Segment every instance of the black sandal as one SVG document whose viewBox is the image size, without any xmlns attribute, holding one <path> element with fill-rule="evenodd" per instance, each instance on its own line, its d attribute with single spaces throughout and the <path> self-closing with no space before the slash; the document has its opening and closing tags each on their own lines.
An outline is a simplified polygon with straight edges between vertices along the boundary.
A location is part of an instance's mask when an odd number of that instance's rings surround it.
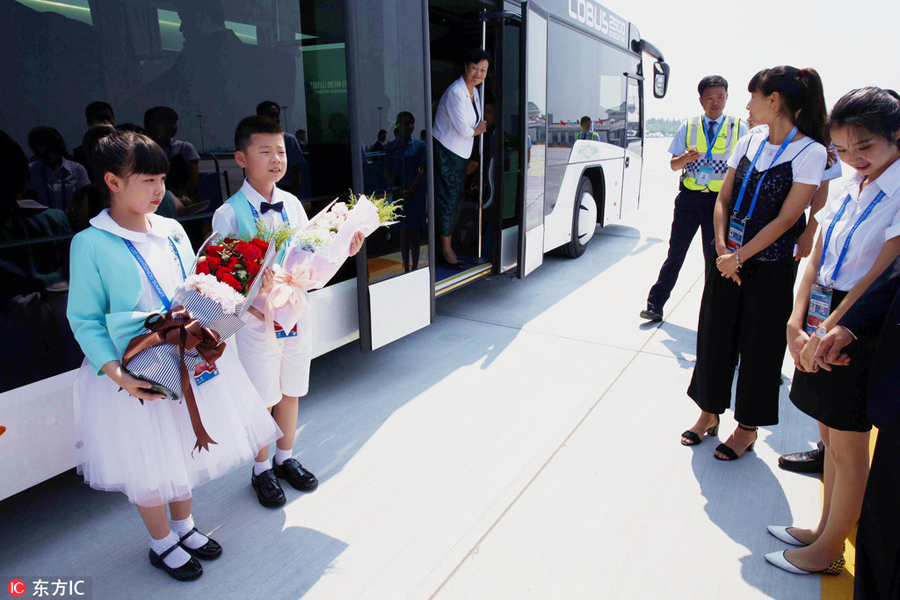
<svg viewBox="0 0 900 600">
<path fill-rule="evenodd" d="M 726 456 L 726 458 L 722 458 L 714 454 L 714 458 L 723 461 L 731 461 L 738 460 L 743 454 L 739 456 L 732 448 L 723 443 L 716 447 L 716 452 L 720 453 Z M 758 431 L 758 427 L 747 427 L 739 423 L 737 428 L 747 431 L 755 432 Z M 753 451 L 755 445 L 756 439 L 745 448 L 744 453 Z"/>
<path fill-rule="evenodd" d="M 170 567 L 162 560 L 177 548 L 183 548 L 180 543 L 176 543 L 161 554 L 157 555 L 151 548 L 149 551 L 149 559 L 152 566 L 162 569 L 173 578 L 179 581 L 189 581 L 197 579 L 203 574 L 202 567 L 198 561 L 192 557 L 184 564 L 175 568 Z"/>
<path fill-rule="evenodd" d="M 688 430 L 682 433 L 682 437 L 681 444 L 687 446 L 694 446 L 699 444 L 704 440 L 699 435 L 692 431 Z M 706 435 L 717 435 L 719 430 L 720 420 L 717 415 L 717 423 L 706 431 Z"/>
</svg>

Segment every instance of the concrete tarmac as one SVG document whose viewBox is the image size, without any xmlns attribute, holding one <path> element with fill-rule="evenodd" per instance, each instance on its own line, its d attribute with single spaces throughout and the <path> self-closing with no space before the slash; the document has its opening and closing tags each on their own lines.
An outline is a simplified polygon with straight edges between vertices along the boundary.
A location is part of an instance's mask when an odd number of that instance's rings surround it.
<svg viewBox="0 0 900 600">
<path fill-rule="evenodd" d="M 598 231 L 582 258 L 574 260 L 545 256 L 543 265 L 522 281 L 505 276 L 482 280 L 439 300 L 435 324 L 372 353 L 360 354 L 354 343 L 313 361 L 310 394 L 301 401 L 295 456 L 320 478 L 320 488 L 306 495 L 287 487 L 288 504 L 276 510 L 260 507 L 250 486 L 250 465 L 195 490 L 193 513 L 197 526 L 224 545 L 223 557 L 204 564 L 204 577 L 193 583 L 176 583 L 147 563 L 147 531 L 123 495 L 92 491 L 71 471 L 0 503 L 0 575 L 19 578 L 90 577 L 94 598 L 172 598 L 446 599 L 693 598 L 700 597 L 819 599 L 819 576 L 792 576 L 767 564 L 762 555 L 784 547 L 764 530 L 767 524 L 812 526 L 819 518 L 821 490 L 819 479 L 779 471 L 776 458 L 782 453 L 811 448 L 818 438 L 815 423 L 795 409 L 787 397 L 792 369 L 785 361 L 779 425 L 761 430 L 756 450 L 733 464 L 713 460 L 715 437 L 692 449 L 679 445 L 680 433 L 694 422 L 699 411 L 685 393 L 693 365 L 703 269 L 698 236 L 688 256 L 662 324 L 646 324 L 638 315 L 665 256 L 678 175 L 668 169 L 667 139 L 647 140 L 640 213 Z M 736 425 L 729 411 L 723 418 L 720 435 L 723 442 Z"/>
</svg>

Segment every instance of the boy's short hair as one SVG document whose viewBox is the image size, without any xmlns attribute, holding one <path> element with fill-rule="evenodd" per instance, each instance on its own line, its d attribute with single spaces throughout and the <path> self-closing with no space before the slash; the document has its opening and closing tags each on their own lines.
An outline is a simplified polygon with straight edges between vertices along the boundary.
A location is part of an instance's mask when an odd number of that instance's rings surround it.
<svg viewBox="0 0 900 600">
<path fill-rule="evenodd" d="M 724 87 L 727 94 L 728 89 L 728 84 L 724 77 L 716 75 L 711 75 L 703 78 L 698 85 L 698 92 L 701 97 L 706 88 L 711 87 Z"/>
<path fill-rule="evenodd" d="M 243 118 L 236 127 L 234 139 L 236 150 L 244 152 L 249 145 L 252 134 L 262 133 L 271 134 L 283 134 L 283 130 L 277 122 L 269 118 L 257 115 L 254 115 Z"/>
<path fill-rule="evenodd" d="M 108 113 L 114 117 L 114 112 L 112 107 L 109 103 L 102 101 L 93 101 L 86 106 L 85 111 L 86 122 L 91 125 L 97 124 L 106 120 L 103 117 Z"/>
<path fill-rule="evenodd" d="M 151 129 L 153 124 L 161 122 L 170 123 L 174 123 L 178 121 L 178 115 L 176 111 L 170 107 L 166 106 L 156 106 L 147 110 L 144 115 L 144 127 L 147 129 Z"/>
<path fill-rule="evenodd" d="M 260 116 L 266 116 L 270 109 L 274 108 L 280 113 L 282 108 L 275 102 L 270 100 L 266 100 L 259 103 L 256 108 L 256 114 Z"/>
<path fill-rule="evenodd" d="M 590 123 L 591 121 L 590 117 L 588 116 L 583 116 L 578 123 L 583 124 L 586 122 Z"/>
</svg>

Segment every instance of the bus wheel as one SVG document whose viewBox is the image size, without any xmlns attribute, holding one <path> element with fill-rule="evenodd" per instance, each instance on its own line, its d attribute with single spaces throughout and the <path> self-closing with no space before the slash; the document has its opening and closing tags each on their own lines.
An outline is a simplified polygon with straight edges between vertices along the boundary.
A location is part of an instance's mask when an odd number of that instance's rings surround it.
<svg viewBox="0 0 900 600">
<path fill-rule="evenodd" d="M 592 183 L 588 177 L 582 177 L 578 186 L 574 205 L 572 225 L 572 240 L 561 248 L 563 255 L 572 258 L 577 258 L 583 254 L 589 241 L 594 233 L 597 222 L 597 205 L 593 195 Z"/>
</svg>

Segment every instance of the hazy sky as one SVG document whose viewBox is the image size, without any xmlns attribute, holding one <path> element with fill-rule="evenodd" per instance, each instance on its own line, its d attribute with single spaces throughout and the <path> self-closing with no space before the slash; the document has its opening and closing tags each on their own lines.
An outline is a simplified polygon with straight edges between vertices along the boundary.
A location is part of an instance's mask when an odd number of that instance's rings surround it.
<svg viewBox="0 0 900 600">
<path fill-rule="evenodd" d="M 720 74 L 729 81 L 729 99 L 725 112 L 746 118 L 747 82 L 758 70 L 782 64 L 815 68 L 822 78 L 828 109 L 843 94 L 854 88 L 872 85 L 900 90 L 900 2 L 893 0 L 812 1 L 808 0 L 762 0 L 711 2 L 696 0 L 599 0 L 605 7 L 636 24 L 642 36 L 660 49 L 671 67 L 671 76 L 667 96 L 661 100 L 655 99 L 647 87 L 647 118 L 683 118 L 701 111 L 696 87 L 700 79 L 707 74 Z M 651 58 L 644 56 L 645 73 L 650 73 Z M 708 28 L 715 29 L 715 35 L 703 35 Z M 713 50 L 703 53 L 705 46 L 711 46 Z"/>
</svg>

